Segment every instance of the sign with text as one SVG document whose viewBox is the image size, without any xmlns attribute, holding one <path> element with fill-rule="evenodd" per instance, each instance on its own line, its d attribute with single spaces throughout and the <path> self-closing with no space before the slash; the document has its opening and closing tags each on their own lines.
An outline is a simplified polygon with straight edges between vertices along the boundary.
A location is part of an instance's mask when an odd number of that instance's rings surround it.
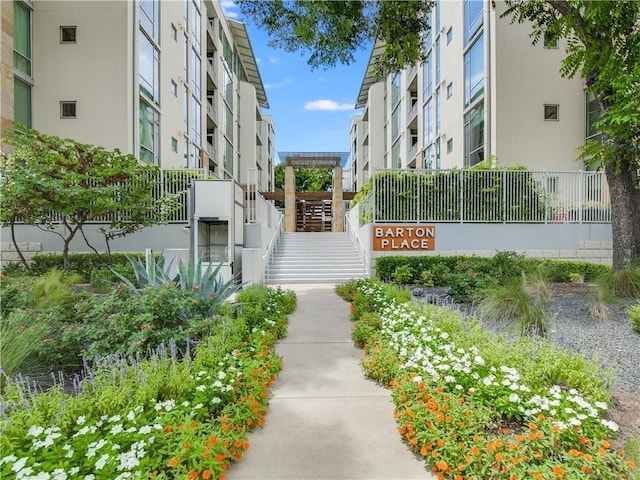
<svg viewBox="0 0 640 480">
<path fill-rule="evenodd" d="M 408 224 L 373 224 L 373 251 L 430 251 L 435 249 L 435 226 Z"/>
</svg>

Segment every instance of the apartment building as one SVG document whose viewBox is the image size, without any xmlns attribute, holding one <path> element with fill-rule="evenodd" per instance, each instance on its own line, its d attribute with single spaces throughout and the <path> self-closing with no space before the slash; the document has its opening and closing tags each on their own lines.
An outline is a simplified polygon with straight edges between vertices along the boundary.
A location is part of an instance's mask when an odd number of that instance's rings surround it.
<svg viewBox="0 0 640 480">
<path fill-rule="evenodd" d="M 13 120 L 44 132 L 133 154 L 141 161 L 155 164 L 163 168 L 201 168 L 220 178 L 233 178 L 242 184 L 248 181 L 247 173 L 251 168 L 261 171 L 259 183 L 265 190 L 270 188 L 273 162 L 274 126 L 271 116 L 261 114 L 269 105 L 246 27 L 243 23 L 226 18 L 218 1 L 206 0 L 96 1 L 84 2 L 72 1 L 16 0 L 1 2 L 2 45 L 1 110 L 2 129 L 11 129 Z"/>
<path fill-rule="evenodd" d="M 576 160 L 578 147 L 585 143 L 585 139 L 597 134 L 594 130 L 594 101 L 586 95 L 582 79 L 563 79 L 558 72 L 565 53 L 563 40 L 545 39 L 535 46 L 531 45 L 530 28 L 527 24 L 511 24 L 508 18 L 500 18 L 506 8 L 505 1 L 473 0 L 438 0 L 430 16 L 431 32 L 424 38 L 429 53 L 425 62 L 379 80 L 365 73 L 355 106 L 365 110 L 352 118 L 350 139 L 354 189 L 365 183 L 374 169 L 387 168 L 443 169 L 472 166 L 490 157 L 500 165 L 522 165 L 532 170 L 578 171 L 586 168 Z M 383 51 L 384 45 L 378 42 L 373 48 L 369 64 Z"/>
</svg>

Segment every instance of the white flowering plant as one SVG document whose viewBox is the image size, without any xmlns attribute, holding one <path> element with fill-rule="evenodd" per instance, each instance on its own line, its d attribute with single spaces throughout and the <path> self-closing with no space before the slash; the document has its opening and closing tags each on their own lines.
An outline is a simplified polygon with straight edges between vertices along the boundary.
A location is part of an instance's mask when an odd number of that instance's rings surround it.
<svg viewBox="0 0 640 480">
<path fill-rule="evenodd" d="M 216 334 L 197 346 L 194 357 L 177 358 L 167 351 L 165 356 L 154 355 L 146 360 L 109 359 L 101 368 L 94 368 L 79 394 L 72 396 L 57 388 L 40 393 L 29 389 L 26 380 L 8 382 L 2 398 L 0 477 L 22 480 L 47 479 L 121 480 L 131 478 L 221 478 L 231 461 L 239 461 L 248 447 L 247 432 L 264 423 L 269 389 L 281 367 L 281 360 L 273 348 L 276 340 L 282 336 L 286 318 L 280 311 L 280 294 L 272 295 L 268 293 L 264 297 L 264 319 L 249 333 L 242 319 L 227 319 Z"/>
<path fill-rule="evenodd" d="M 534 345 L 527 349 L 515 348 L 516 352 L 544 352 L 542 357 L 516 356 L 490 357 L 501 350 L 491 347 L 492 340 L 499 341 L 495 333 L 478 331 L 477 324 L 470 325 L 445 308 L 432 307 L 415 309 L 413 304 L 399 304 L 386 293 L 386 286 L 377 281 L 366 280 L 358 282 L 358 294 L 351 296 L 355 302 L 362 295 L 367 305 L 373 305 L 381 321 L 380 329 L 367 344 L 363 365 L 368 375 L 393 387 L 400 432 L 414 450 L 426 458 L 437 473 L 454 478 L 541 478 L 624 478 L 633 467 L 632 462 L 627 463 L 621 454 L 610 451 L 608 437 L 614 436 L 618 426 L 603 417 L 607 409 L 605 386 L 601 384 L 599 390 L 589 383 L 589 397 L 579 391 L 581 384 L 555 384 L 553 376 L 535 378 L 531 364 L 538 365 L 540 372 L 546 371 L 541 363 L 552 357 L 552 346 L 539 351 Z M 568 368 L 582 368 L 590 373 L 599 369 L 583 359 L 567 363 Z M 583 379 L 582 373 L 562 376 L 563 380 Z M 476 345 L 467 343 L 468 338 L 488 337 Z"/>
</svg>

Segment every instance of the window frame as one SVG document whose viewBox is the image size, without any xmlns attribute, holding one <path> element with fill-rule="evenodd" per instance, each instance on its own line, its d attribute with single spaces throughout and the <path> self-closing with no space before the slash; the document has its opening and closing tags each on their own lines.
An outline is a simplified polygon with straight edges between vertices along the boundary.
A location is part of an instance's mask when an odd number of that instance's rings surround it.
<svg viewBox="0 0 640 480">
<path fill-rule="evenodd" d="M 543 107 L 543 117 L 544 121 L 559 121 L 559 104 L 544 104 Z M 551 117 L 547 115 L 547 109 L 551 107 L 555 107 L 555 118 Z"/>
<path fill-rule="evenodd" d="M 61 26 L 59 27 L 60 31 L 60 44 L 76 44 L 77 42 L 77 26 L 75 25 L 64 25 L 66 26 Z M 73 29 L 73 40 L 64 40 L 65 30 L 72 31 L 68 29 Z"/>
<path fill-rule="evenodd" d="M 60 101 L 60 119 L 77 119 L 77 101 L 73 100 L 67 100 L 63 101 Z M 65 107 L 73 107 L 73 114 L 65 114 Z"/>
</svg>

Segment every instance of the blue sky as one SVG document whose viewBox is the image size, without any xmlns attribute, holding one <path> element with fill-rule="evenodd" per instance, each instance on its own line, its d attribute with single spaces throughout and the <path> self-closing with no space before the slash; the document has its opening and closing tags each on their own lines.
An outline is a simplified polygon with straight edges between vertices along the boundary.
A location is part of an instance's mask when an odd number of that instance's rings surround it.
<svg viewBox="0 0 640 480">
<path fill-rule="evenodd" d="M 290 53 L 268 47 L 269 36 L 247 20 L 240 17 L 237 6 L 231 1 L 220 1 L 227 16 L 245 22 L 249 32 L 249 37 L 255 54 L 270 105 L 270 109 L 263 109 L 263 113 L 272 115 L 275 126 L 275 151 L 349 151 L 349 132 L 351 116 L 362 111 L 354 108 L 370 53 L 370 48 L 356 52 L 356 62 L 348 66 L 339 66 L 325 70 L 321 68 L 312 71 L 302 53 Z"/>
</svg>

